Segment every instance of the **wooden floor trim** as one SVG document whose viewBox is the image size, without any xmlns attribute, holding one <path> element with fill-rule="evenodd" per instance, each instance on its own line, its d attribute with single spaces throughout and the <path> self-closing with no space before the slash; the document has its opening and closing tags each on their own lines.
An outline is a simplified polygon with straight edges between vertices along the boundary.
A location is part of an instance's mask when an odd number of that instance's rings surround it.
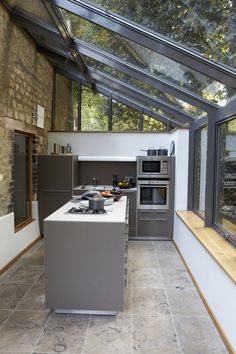
<svg viewBox="0 0 236 354">
<path fill-rule="evenodd" d="M 42 236 L 40 236 L 32 242 L 16 256 L 5 266 L 1 269 L 0 270 L 0 275 L 1 275 L 5 272 L 15 263 L 29 250 L 42 239 Z"/>
<path fill-rule="evenodd" d="M 178 216 L 188 228 L 196 238 L 204 247 L 220 266 L 236 285 L 236 248 L 227 241 L 222 237 L 221 237 L 217 231 L 212 228 L 204 226 L 204 221 L 197 215 L 191 211 L 177 211 L 176 213 Z"/>
<path fill-rule="evenodd" d="M 211 309 L 211 308 L 201 290 L 192 273 L 181 253 L 181 252 L 176 244 L 174 240 L 173 239 L 174 246 L 175 244 L 176 249 L 182 260 L 194 284 L 196 289 L 204 304 L 208 313 L 212 320 L 225 346 L 229 353 L 230 354 L 235 354 L 235 352 L 223 329 L 222 328 L 219 323 Z"/>
</svg>

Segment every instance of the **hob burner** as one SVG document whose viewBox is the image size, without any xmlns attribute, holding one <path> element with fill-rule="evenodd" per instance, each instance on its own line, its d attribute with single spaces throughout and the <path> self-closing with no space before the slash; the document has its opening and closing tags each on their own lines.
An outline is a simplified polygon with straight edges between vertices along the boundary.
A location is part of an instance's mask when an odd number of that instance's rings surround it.
<svg viewBox="0 0 236 354">
<path fill-rule="evenodd" d="M 106 210 L 104 209 L 92 209 L 86 208 L 88 209 L 80 208 L 72 207 L 68 212 L 72 214 L 105 214 L 106 212 Z"/>
</svg>

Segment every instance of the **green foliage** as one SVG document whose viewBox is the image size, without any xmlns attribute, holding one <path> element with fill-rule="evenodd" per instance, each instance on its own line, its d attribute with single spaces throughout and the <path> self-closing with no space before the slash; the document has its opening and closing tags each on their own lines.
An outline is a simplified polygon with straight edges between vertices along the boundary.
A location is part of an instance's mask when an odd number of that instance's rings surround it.
<svg viewBox="0 0 236 354">
<path fill-rule="evenodd" d="M 148 131 L 163 132 L 167 131 L 167 126 L 163 123 L 147 115 L 143 114 L 143 131 Z"/>
<path fill-rule="evenodd" d="M 123 104 L 119 102 L 113 100 L 112 103 L 112 130 L 115 131 L 138 131 L 139 129 L 139 125 L 140 115 L 139 111 L 138 111 Z"/>
</svg>

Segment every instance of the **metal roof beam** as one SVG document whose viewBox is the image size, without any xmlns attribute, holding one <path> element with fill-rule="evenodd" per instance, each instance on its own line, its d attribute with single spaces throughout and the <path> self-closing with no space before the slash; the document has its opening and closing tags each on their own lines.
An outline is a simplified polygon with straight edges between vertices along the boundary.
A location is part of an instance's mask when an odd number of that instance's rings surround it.
<svg viewBox="0 0 236 354">
<path fill-rule="evenodd" d="M 229 86 L 236 88 L 236 71 L 227 67 L 211 61 L 203 56 L 199 53 L 191 51 L 188 48 L 154 32 L 140 27 L 134 23 L 118 16 L 107 12 L 81 0 L 52 0 L 54 4 L 83 18 L 87 20 L 100 25 L 122 36 L 146 47 L 156 52 L 182 64 L 187 66 Z"/>
<path fill-rule="evenodd" d="M 88 73 L 87 67 L 84 62 L 82 58 L 75 47 L 73 38 L 71 36 L 69 32 L 61 14 L 59 10 L 56 6 L 53 6 L 52 2 L 49 0 L 42 0 L 43 3 L 48 13 L 51 17 L 61 35 L 68 50 L 71 54 L 75 62 L 79 69 L 82 73 L 90 86 L 91 88 L 93 85 L 93 83 Z"/>
</svg>

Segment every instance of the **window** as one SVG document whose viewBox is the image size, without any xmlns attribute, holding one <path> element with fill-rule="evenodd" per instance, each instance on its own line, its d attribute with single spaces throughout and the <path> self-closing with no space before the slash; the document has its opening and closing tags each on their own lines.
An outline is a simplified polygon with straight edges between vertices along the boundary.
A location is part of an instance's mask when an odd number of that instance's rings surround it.
<svg viewBox="0 0 236 354">
<path fill-rule="evenodd" d="M 55 86 L 56 84 L 55 95 L 55 117 L 54 130 L 59 131 L 73 131 L 78 129 L 78 86 L 76 82 L 56 73 L 56 81 Z"/>
<path fill-rule="evenodd" d="M 166 132 L 167 130 L 167 128 L 165 124 L 145 114 L 143 114 L 143 131 L 149 131 L 162 132 Z"/>
<path fill-rule="evenodd" d="M 114 100 L 112 102 L 112 130 L 115 131 L 139 131 L 140 113 L 139 111 L 129 107 L 121 103 Z"/>
<path fill-rule="evenodd" d="M 216 224 L 224 231 L 226 231 L 225 235 L 232 240 L 236 245 L 236 118 L 218 125 L 218 144 L 217 159 L 218 163 L 217 168 L 217 182 L 215 220 Z"/>
<path fill-rule="evenodd" d="M 32 149 L 32 138 L 30 135 L 16 132 L 15 134 L 14 151 L 14 212 L 15 224 L 16 230 L 27 224 L 31 220 L 32 214 Z"/>
<path fill-rule="evenodd" d="M 206 174 L 206 170 L 207 148 L 207 127 L 204 127 L 196 131 L 195 136 L 195 157 L 194 180 L 194 209 L 200 214 L 203 218 L 205 214 L 205 196 Z"/>
<path fill-rule="evenodd" d="M 83 85 L 81 96 L 81 131 L 108 131 L 109 104 L 109 98 L 84 86 Z"/>
</svg>

